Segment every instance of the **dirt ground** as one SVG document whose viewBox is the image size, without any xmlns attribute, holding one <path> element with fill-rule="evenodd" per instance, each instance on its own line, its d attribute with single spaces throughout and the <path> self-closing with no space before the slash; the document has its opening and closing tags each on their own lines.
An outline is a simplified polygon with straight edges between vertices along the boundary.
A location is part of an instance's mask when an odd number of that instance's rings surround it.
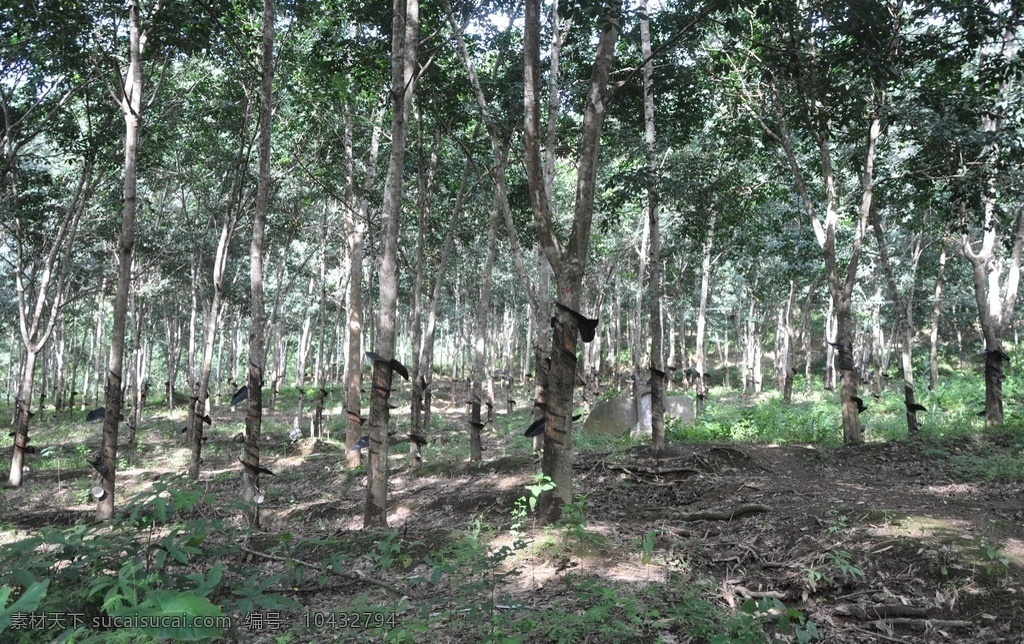
<svg viewBox="0 0 1024 644">
<path fill-rule="evenodd" d="M 633 591 L 679 579 L 710 582 L 703 592 L 718 605 L 736 609 L 749 598 L 777 600 L 804 613 L 826 642 L 1024 642 L 1024 485 L 965 480 L 949 467 L 948 454 L 925 444 L 901 441 L 848 448 L 789 445 L 674 445 L 658 460 L 643 446 L 578 454 L 574 466 L 579 494 L 585 496 L 583 526 L 587 534 L 600 535 L 599 546 L 532 551 L 503 562 L 523 572 L 499 588 L 527 612 L 555 604 L 570 612 L 577 597 L 566 591 L 569 581 L 591 576 Z M 457 411 L 438 415 L 425 467 L 411 473 L 402 447 L 394 448 L 390 523 L 413 556 L 407 564 L 382 571 L 356 561 L 366 575 L 394 585 L 430 570 L 425 557 L 476 521 L 489 527 L 494 548 L 511 542 L 512 510 L 538 470 L 534 455 L 509 448 L 510 437 L 492 427 L 485 431 L 485 463 L 469 464 L 456 452 L 466 444 Z M 264 529 L 267 544 L 286 531 L 294 539 L 359 539 L 366 478 L 343 471 L 344 454 L 336 444 L 306 441 L 301 448 L 280 448 L 286 429 L 270 434 L 263 463 L 278 474 L 265 486 Z M 69 525 L 90 520 L 92 507 L 80 491 L 88 469 L 31 472 L 23 489 L 6 491 L 0 499 L 0 522 L 5 542 L 45 525 Z M 204 471 L 203 486 L 228 500 L 237 491 L 237 445 L 215 425 Z M 157 474 L 180 471 L 185 448 L 173 429 L 147 438 L 164 442 L 167 448 L 120 474 L 125 494 L 145 488 Z M 358 583 L 299 593 L 306 610 L 332 610 L 371 589 Z M 663 624 L 631 641 L 695 642 L 683 625 Z M 456 627 L 423 641 L 465 641 Z M 176 418 L 155 411 L 152 423 L 167 429 L 180 423 Z M 529 522 L 522 528 L 528 539 L 540 539 L 545 531 Z M 313 562 L 326 556 L 313 547 L 301 557 Z M 412 588 L 406 597 L 413 605 L 428 598 Z M 296 641 L 323 641 L 299 634 Z M 973 447 L 947 447 L 955 453 Z"/>
</svg>

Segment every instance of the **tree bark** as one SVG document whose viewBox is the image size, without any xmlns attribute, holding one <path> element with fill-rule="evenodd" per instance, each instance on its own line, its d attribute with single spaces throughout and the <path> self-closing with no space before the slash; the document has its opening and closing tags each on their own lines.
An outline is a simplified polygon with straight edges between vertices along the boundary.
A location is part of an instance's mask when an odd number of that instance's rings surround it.
<svg viewBox="0 0 1024 644">
<path fill-rule="evenodd" d="M 989 159 L 992 165 L 988 168 L 982 192 L 983 231 L 980 247 L 976 252 L 968 235 L 964 234 L 961 248 L 964 256 L 972 264 L 974 288 L 979 320 L 984 340 L 986 403 L 985 410 L 986 426 L 1002 425 L 1004 418 L 1002 399 L 1003 364 L 1009 360 L 1003 349 L 1003 336 L 1014 311 L 1019 287 L 1022 252 L 1024 248 L 1024 212 L 1018 213 L 1016 230 L 1010 258 L 1000 258 L 1001 239 L 998 230 L 998 166 L 1002 155 L 997 138 L 1002 129 L 1002 108 L 997 104 L 1007 99 L 1006 74 L 1001 82 L 991 108 L 987 109 L 982 116 L 982 130 L 991 141 L 985 146 L 984 158 Z M 1009 69 L 1017 42 L 1013 28 L 1008 26 L 1003 31 L 1000 56 L 1003 69 Z M 1006 272 L 1003 284 L 1004 265 Z"/>
<path fill-rule="evenodd" d="M 487 342 L 492 276 L 496 250 L 496 236 L 500 206 L 497 195 L 495 195 L 488 228 L 487 253 L 481 276 L 481 287 L 475 317 L 473 345 L 474 349 L 473 382 L 471 401 L 472 408 L 470 423 L 470 461 L 477 462 L 482 460 L 481 432 L 484 425 L 481 416 L 481 404 L 486 403 L 493 407 L 493 394 L 485 398 L 484 381 L 486 377 L 487 357 L 486 344 Z"/>
<path fill-rule="evenodd" d="M 647 214 L 650 240 L 649 279 L 648 293 L 650 310 L 649 328 L 650 338 L 650 365 L 652 424 L 652 451 L 659 456 L 665 449 L 664 419 L 666 374 L 662 342 L 662 282 L 660 220 L 660 174 L 657 162 L 656 133 L 653 79 L 653 63 L 647 0 L 641 0 L 640 10 L 641 54 L 644 60 L 642 75 L 644 92 L 645 147 L 647 164 Z"/>
<path fill-rule="evenodd" d="M 236 226 L 242 201 L 243 182 L 251 145 L 248 127 L 253 112 L 253 102 L 248 92 L 243 120 L 240 129 L 234 167 L 230 170 L 231 176 L 230 186 L 221 219 L 221 227 L 213 263 L 212 282 L 213 292 L 206 311 L 207 317 L 204 325 L 203 354 L 191 400 L 187 434 L 190 442 L 191 454 L 188 475 L 191 480 L 198 480 L 202 456 L 204 424 L 211 424 L 210 411 L 210 387 L 214 356 L 221 319 L 225 310 L 224 291 L 224 282 L 231 239 Z"/>
<path fill-rule="evenodd" d="M 382 207 L 383 248 L 379 274 L 380 303 L 378 333 L 375 339 L 375 352 L 384 360 L 374 360 L 371 393 L 369 462 L 367 493 L 364 515 L 364 527 L 387 527 L 387 511 L 389 399 L 395 358 L 397 291 L 397 245 L 402 202 L 403 170 L 409 117 L 415 86 L 419 23 L 419 0 L 393 0 L 393 32 L 391 61 L 392 81 L 391 90 L 392 106 L 391 151 Z"/>
<path fill-rule="evenodd" d="M 346 461 L 349 468 L 358 467 L 361 463 L 361 452 L 354 447 L 362 435 L 361 399 L 362 395 L 362 354 L 364 310 L 362 293 L 364 250 L 364 241 L 369 210 L 369 196 L 376 180 L 381 131 L 380 122 L 383 111 L 377 110 L 374 115 L 362 191 L 356 199 L 351 115 L 346 116 L 345 132 L 346 186 L 347 203 L 345 221 L 349 265 L 346 330 L 345 399 L 346 423 Z"/>
<path fill-rule="evenodd" d="M 912 276 L 910 289 L 904 303 L 899 294 L 889 255 L 881 218 L 877 212 L 873 211 L 870 222 L 878 245 L 879 259 L 885 278 L 888 296 L 896 313 L 896 334 L 901 340 L 901 366 L 904 382 L 904 401 L 908 431 L 912 434 L 918 432 L 920 427 L 916 414 L 917 410 L 913 372 L 912 347 L 914 333 L 913 316 L 913 299 L 912 295 L 914 279 L 921 252 L 921 238 L 920 233 L 915 234 L 911 247 L 911 260 Z"/>
<path fill-rule="evenodd" d="M 944 276 L 947 259 L 947 250 L 950 240 L 948 231 L 942 243 L 939 259 L 939 264 L 934 289 L 934 299 L 929 337 L 930 342 L 929 363 L 929 389 L 933 390 L 937 387 L 938 375 L 938 333 L 941 310 L 942 292 Z"/>
<path fill-rule="evenodd" d="M 122 224 L 117 250 L 119 265 L 113 312 L 113 324 L 106 382 L 105 407 L 101 446 L 100 463 L 102 495 L 97 500 L 96 521 L 108 521 L 113 516 L 117 459 L 117 440 L 122 407 L 122 379 L 128 303 L 136 233 L 137 191 L 137 166 L 142 104 L 143 79 L 141 54 L 145 43 L 145 33 L 141 28 L 140 8 L 137 0 L 129 0 L 127 8 L 130 38 L 128 67 L 117 96 L 125 121 L 124 174 Z"/>
<path fill-rule="evenodd" d="M 271 183 L 271 161 L 274 63 L 274 27 L 275 7 L 274 0 L 264 0 L 262 17 L 261 82 L 259 111 L 258 154 L 259 177 L 252 226 L 250 249 L 250 295 L 251 313 L 248 346 L 249 355 L 247 372 L 248 406 L 246 417 L 245 444 L 241 482 L 241 494 L 247 522 L 251 527 L 260 527 L 259 507 L 262 500 L 259 488 L 260 456 L 260 441 L 262 421 L 263 376 L 267 353 L 265 343 L 265 311 L 263 259 L 265 226 Z"/>
<path fill-rule="evenodd" d="M 555 483 L 555 489 L 542 493 L 537 509 L 543 521 L 550 523 L 558 520 L 565 504 L 572 502 L 571 445 L 573 390 L 576 378 L 576 345 L 580 321 L 578 312 L 580 303 L 592 222 L 597 165 L 599 161 L 600 139 L 608 94 L 608 83 L 619 32 L 621 1 L 613 0 L 606 7 L 585 103 L 580 144 L 576 193 L 571 230 L 567 245 L 563 246 L 554 233 L 551 204 L 541 152 L 540 119 L 540 0 L 527 0 L 525 7 L 524 35 L 524 137 L 527 174 L 531 204 L 540 245 L 555 275 L 558 306 L 553 326 L 551 362 L 547 394 L 542 472 Z"/>
<path fill-rule="evenodd" d="M 712 211 L 709 218 L 702 245 L 701 266 L 701 281 L 697 317 L 696 321 L 694 381 L 695 385 L 695 411 L 698 415 L 702 413 L 704 409 L 709 388 L 707 377 L 707 369 L 708 361 L 705 347 L 707 320 L 707 311 L 710 298 L 710 286 L 716 217 Z"/>
</svg>

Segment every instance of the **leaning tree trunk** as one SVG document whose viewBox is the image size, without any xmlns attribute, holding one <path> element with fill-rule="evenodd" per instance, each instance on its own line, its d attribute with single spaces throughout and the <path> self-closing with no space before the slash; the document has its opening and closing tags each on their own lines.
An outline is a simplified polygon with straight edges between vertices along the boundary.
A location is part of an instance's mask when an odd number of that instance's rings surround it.
<svg viewBox="0 0 1024 644">
<path fill-rule="evenodd" d="M 455 21 L 450 5 L 446 1 L 445 6 L 449 21 L 455 35 L 459 53 L 474 92 L 482 119 L 486 126 L 494 161 L 491 175 L 494 185 L 496 202 L 502 213 L 517 274 L 534 315 L 528 331 L 534 331 L 538 341 L 534 351 L 535 371 L 534 420 L 543 416 L 546 366 L 544 355 L 550 350 L 541 338 L 545 335 L 550 314 L 548 295 L 550 285 L 547 261 L 539 251 L 537 278 L 535 286 L 526 269 L 525 255 L 520 246 L 509 201 L 506 174 L 510 139 L 500 137 L 498 125 L 493 117 L 460 28 Z M 552 7 L 552 39 L 549 51 L 549 68 L 548 143 L 544 167 L 538 180 L 543 181 L 547 194 L 551 194 L 555 149 L 554 138 L 559 109 L 558 74 L 558 63 L 562 37 L 558 24 L 557 0 Z M 540 451 L 542 436 L 535 436 L 533 450 Z M 527 370 L 524 362 L 524 376 Z"/>
<path fill-rule="evenodd" d="M 76 230 L 92 181 L 92 163 L 86 161 L 75 194 L 61 219 L 48 253 L 39 262 L 39 280 L 34 289 L 27 289 L 22 278 L 28 272 L 21 262 L 37 260 L 17 255 L 19 269 L 14 272 L 19 326 L 22 343 L 22 356 L 20 378 L 14 409 L 13 428 L 14 443 L 9 480 L 11 486 L 20 486 L 22 482 L 25 453 L 29 450 L 29 423 L 36 361 L 52 334 L 61 308 L 68 294 L 67 279 Z M 26 290 L 34 291 L 34 302 L 26 296 Z M 11 344 L 11 361 L 14 352 Z"/>
</svg>

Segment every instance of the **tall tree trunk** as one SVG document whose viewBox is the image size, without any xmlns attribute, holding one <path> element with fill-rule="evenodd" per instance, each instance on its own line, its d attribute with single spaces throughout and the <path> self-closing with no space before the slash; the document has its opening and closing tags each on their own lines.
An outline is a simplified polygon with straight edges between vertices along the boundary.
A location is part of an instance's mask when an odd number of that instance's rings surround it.
<svg viewBox="0 0 1024 644">
<path fill-rule="evenodd" d="M 863 164 L 860 169 L 861 189 L 861 201 L 845 274 L 841 274 L 836 244 L 840 210 L 837 192 L 837 181 L 833 166 L 830 134 L 824 124 L 811 131 L 818 148 L 818 170 L 824 195 L 824 217 L 819 217 L 817 210 L 818 199 L 813 200 L 796 152 L 796 140 L 789 127 L 777 86 L 770 80 L 769 89 L 778 129 L 774 129 L 758 115 L 754 114 L 765 134 L 780 145 L 793 178 L 798 197 L 811 226 L 824 261 L 827 282 L 834 306 L 837 334 L 833 341 L 839 357 L 841 389 L 840 403 L 842 410 L 844 443 L 856 444 L 862 441 L 857 392 L 858 377 L 856 373 L 853 349 L 853 292 L 857 277 L 857 269 L 869 212 L 871 208 L 874 185 L 873 169 L 875 161 L 877 140 L 881 132 L 881 120 L 878 114 L 881 96 L 872 96 L 874 110 L 868 119 Z"/>
<path fill-rule="evenodd" d="M 247 380 L 248 394 L 241 494 L 246 508 L 246 518 L 252 527 L 260 526 L 259 504 L 262 500 L 259 490 L 260 458 L 260 441 L 262 418 L 263 377 L 267 354 L 265 343 L 264 322 L 265 316 L 263 254 L 265 221 L 268 209 L 271 178 L 272 109 L 274 64 L 274 23 L 275 7 L 274 0 L 264 0 L 262 19 L 262 46 L 258 144 L 259 174 L 250 245 L 250 289 L 251 317 L 249 335 Z"/>
<path fill-rule="evenodd" d="M 896 335 L 901 340 L 901 366 L 904 382 L 904 401 L 908 431 L 912 434 L 918 432 L 920 427 L 917 417 L 918 404 L 916 403 L 913 373 L 912 346 L 914 333 L 913 314 L 913 283 L 921 252 L 921 233 L 914 234 L 911 251 L 911 267 L 912 275 L 911 284 L 905 302 L 901 301 L 889 255 L 881 218 L 877 212 L 872 211 L 870 219 L 878 247 L 880 263 L 885 277 L 888 295 L 896 314 Z M 900 303 L 905 304 L 901 313 Z"/>
<path fill-rule="evenodd" d="M 661 308 L 662 284 L 660 225 L 660 175 L 657 164 L 656 133 L 653 79 L 653 62 L 647 0 L 641 0 L 640 11 L 641 53 L 645 62 L 643 68 L 645 143 L 647 166 L 647 216 L 650 239 L 649 282 L 650 317 L 649 321 L 650 343 L 650 365 L 652 424 L 652 449 L 656 455 L 660 455 L 665 447 L 664 418 L 666 376 L 662 342 L 662 312 Z"/>
<path fill-rule="evenodd" d="M 105 322 L 104 316 L 105 308 L 106 279 L 105 275 L 101 280 L 100 288 L 96 295 L 95 316 L 89 358 L 83 384 L 82 401 L 82 410 L 86 409 L 91 402 L 93 407 L 98 406 L 98 383 L 101 378 L 101 356 L 103 345 L 102 339 Z"/>
<path fill-rule="evenodd" d="M 118 278 L 115 293 L 111 342 L 106 381 L 105 410 L 101 447 L 100 464 L 102 495 L 97 499 L 96 521 L 107 521 L 113 516 L 117 459 L 117 441 L 122 405 L 122 378 L 128 304 L 136 231 L 137 191 L 137 163 L 142 104 L 143 79 L 141 54 L 144 46 L 145 34 L 141 28 L 140 8 L 137 0 L 129 0 L 127 8 L 130 39 L 129 63 L 117 96 L 125 121 L 124 176 L 122 226 L 118 242 Z"/>
<path fill-rule="evenodd" d="M 300 392 L 300 398 L 305 399 L 303 392 L 307 384 L 306 379 L 308 371 L 307 366 L 310 351 L 312 344 L 312 326 L 313 320 L 311 307 L 305 306 L 302 325 L 297 349 L 296 368 L 296 385 Z M 306 289 L 305 302 L 312 302 L 317 280 L 315 275 L 310 274 Z"/>
<path fill-rule="evenodd" d="M 795 303 L 796 287 L 795 282 L 791 279 L 789 295 L 785 304 L 780 308 L 777 329 L 777 362 L 776 366 L 779 390 L 782 394 L 783 401 L 787 404 L 792 404 L 793 381 L 794 379 L 793 350 L 795 333 L 793 327 L 793 310 Z"/>
<path fill-rule="evenodd" d="M 947 257 L 947 250 L 950 240 L 948 231 L 942 243 L 939 259 L 939 264 L 934 289 L 934 298 L 929 337 L 930 342 L 929 363 L 929 389 L 933 390 L 937 387 L 938 375 L 938 340 L 939 322 L 941 311 L 942 290 Z"/>
<path fill-rule="evenodd" d="M 196 386 L 191 401 L 191 409 L 189 415 L 188 435 L 191 447 L 191 456 L 188 473 L 190 480 L 197 480 L 199 476 L 203 443 L 203 425 L 211 423 L 209 397 L 215 347 L 221 320 L 225 308 L 224 295 L 224 281 L 230 244 L 238 217 L 238 210 L 242 202 L 241 196 L 247 161 L 251 144 L 248 129 L 254 103 L 249 96 L 245 109 L 245 114 L 239 135 L 239 146 L 237 151 L 228 195 L 221 220 L 221 228 L 215 253 L 212 278 L 213 293 L 207 310 L 207 318 L 204 327 L 203 355 Z"/>
<path fill-rule="evenodd" d="M 1024 248 L 1024 212 L 1019 212 L 1012 251 L 1009 258 L 1000 258 L 1001 239 L 998 230 L 998 166 L 1002 156 L 998 136 L 1002 130 L 1002 108 L 997 104 L 1008 99 L 1006 79 L 1010 73 L 1005 73 L 993 101 L 994 105 L 985 111 L 982 117 L 982 129 L 989 140 L 982 158 L 991 160 L 983 187 L 981 200 L 983 220 L 983 230 L 980 248 L 976 252 L 968 235 L 964 234 L 961 247 L 963 255 L 972 264 L 976 303 L 984 342 L 986 402 L 985 410 L 986 426 L 995 426 L 1003 423 L 1002 384 L 1004 377 L 1003 364 L 1009 360 L 1003 349 L 1003 336 L 1014 311 L 1019 287 L 1022 252 Z M 1009 70 L 1018 43 L 1013 27 L 1007 26 L 1003 31 L 1000 56 L 1003 70 Z M 1004 266 L 1006 270 L 1005 284 L 1002 283 Z"/>
<path fill-rule="evenodd" d="M 481 275 L 480 297 L 477 301 L 473 339 L 474 356 L 473 369 L 473 385 L 471 399 L 472 409 L 470 423 L 470 461 L 477 462 L 482 460 L 481 432 L 484 425 L 481 418 L 481 404 L 485 401 L 484 380 L 486 376 L 487 356 L 486 347 L 487 341 L 492 277 L 496 248 L 496 236 L 500 206 L 497 195 L 495 195 L 488 228 L 487 251 Z M 493 393 L 487 401 L 493 407 Z"/>
<path fill-rule="evenodd" d="M 539 112 L 540 98 L 540 0 L 527 0 L 525 8 L 524 33 L 524 136 L 527 175 L 532 209 L 540 244 L 556 278 L 558 306 L 553 326 L 551 362 L 547 394 L 542 472 L 554 482 L 555 488 L 541 494 L 537 511 L 545 522 L 557 521 L 565 505 L 573 500 L 571 469 L 572 450 L 571 444 L 573 389 L 576 379 L 576 344 L 580 325 L 592 323 L 578 314 L 590 238 L 601 133 L 608 95 L 608 83 L 619 31 L 621 1 L 612 0 L 606 7 L 585 104 L 582 125 L 576 195 L 571 232 L 567 245 L 563 246 L 554 233 L 550 197 L 542 162 Z M 587 339 L 592 339 L 593 328 L 587 328 Z"/>
<path fill-rule="evenodd" d="M 181 344 L 182 326 L 179 320 L 174 317 L 169 307 L 164 316 L 165 336 L 165 356 L 166 376 L 165 387 L 166 397 L 165 404 L 168 411 L 174 410 L 174 391 L 178 370 L 178 362 Z"/>
<path fill-rule="evenodd" d="M 387 513 L 389 399 L 395 365 L 397 292 L 397 249 L 400 217 L 402 209 L 403 170 L 409 117 L 414 92 L 419 32 L 419 0 L 393 0 L 393 31 L 391 65 L 392 77 L 391 91 L 392 103 L 391 151 L 382 204 L 382 252 L 379 274 L 380 303 L 378 332 L 375 342 L 374 352 L 383 359 L 373 360 L 373 368 L 370 419 L 370 438 L 367 494 L 364 515 L 364 527 L 387 527 Z"/>
<path fill-rule="evenodd" d="M 347 202 L 345 224 L 349 262 L 346 332 L 345 398 L 346 420 L 346 461 L 349 468 L 359 467 L 362 455 L 356 444 L 361 437 L 363 420 L 361 413 L 363 319 L 364 315 L 362 291 L 364 250 L 363 246 L 369 207 L 369 194 L 375 183 L 381 133 L 380 120 L 383 112 L 378 111 L 374 116 L 363 187 L 357 201 L 355 194 L 354 159 L 352 149 L 352 130 L 351 117 L 346 118 L 345 132 L 346 186 Z M 358 204 L 354 210 L 352 204 Z"/>
<path fill-rule="evenodd" d="M 695 348 L 695 376 L 696 401 L 695 410 L 698 415 L 703 412 L 709 390 L 707 376 L 708 359 L 705 347 L 707 320 L 707 311 L 710 298 L 710 283 L 712 267 L 712 254 L 714 239 L 716 218 L 715 213 L 710 213 L 704 239 L 702 245 L 701 274 L 701 282 L 696 323 Z"/>
<path fill-rule="evenodd" d="M 31 412 L 30 407 L 33 391 L 33 378 L 36 359 L 38 354 L 30 345 L 24 349 L 20 381 L 16 398 L 14 437 L 14 446 L 9 477 L 9 485 L 13 487 L 20 486 L 22 482 L 25 454 L 29 439 L 29 420 Z"/>
<path fill-rule="evenodd" d="M 411 414 L 410 433 L 418 437 L 423 437 L 423 385 L 425 381 L 422 370 L 423 332 L 423 292 L 424 272 L 426 268 L 426 239 L 432 208 L 435 176 L 439 157 L 438 152 L 440 145 L 440 130 L 435 130 L 429 160 L 425 157 L 423 149 L 423 127 L 422 110 L 418 114 L 419 135 L 417 143 L 418 159 L 420 170 L 418 178 L 418 219 L 415 270 L 413 282 L 411 319 L 410 324 L 412 331 L 412 362 L 410 370 L 412 378 Z M 417 469 L 422 461 L 419 441 L 410 441 L 409 448 L 410 469 Z"/>
<path fill-rule="evenodd" d="M 141 418 L 143 395 L 144 345 L 145 341 L 143 337 L 143 321 L 147 313 L 145 301 L 137 294 L 135 300 L 135 309 L 136 317 L 134 321 L 133 338 L 133 376 L 132 381 L 133 400 L 131 417 L 129 421 L 129 444 L 134 446 L 136 442 L 136 436 Z"/>
<path fill-rule="evenodd" d="M 837 383 L 837 373 L 835 365 L 835 358 L 838 352 L 836 345 L 837 331 L 836 327 L 835 304 L 834 300 L 830 296 L 828 302 L 828 306 L 825 317 L 824 334 L 824 339 L 826 343 L 825 358 L 824 390 L 829 391 L 834 391 Z"/>
<path fill-rule="evenodd" d="M 437 263 L 437 272 L 435 276 L 426 314 L 419 364 L 420 374 L 413 386 L 414 393 L 419 388 L 422 397 L 421 410 L 422 418 L 418 428 L 422 436 L 430 435 L 431 413 L 432 381 L 437 314 L 442 290 L 449 264 L 449 259 L 454 243 L 454 236 L 468 192 L 468 178 L 471 161 L 467 157 L 459 189 L 448 226 L 440 257 Z M 413 401 L 419 397 L 413 393 Z"/>
<path fill-rule="evenodd" d="M 538 339 L 533 351 L 535 367 L 534 419 L 539 419 L 543 414 L 546 366 L 544 357 L 550 350 L 544 339 L 550 316 L 549 292 L 550 288 L 550 268 L 542 252 L 538 248 L 537 283 L 533 282 L 526 269 L 525 255 L 521 249 L 508 198 L 506 174 L 510 141 L 507 136 L 503 137 L 494 119 L 460 29 L 456 23 L 448 2 L 445 6 L 451 26 L 455 34 L 460 56 L 471 82 L 479 111 L 486 127 L 494 161 L 491 176 L 495 190 L 495 199 L 503 215 L 516 271 L 533 313 L 528 332 Z M 550 200 L 554 169 L 556 125 L 560 108 L 558 86 L 559 55 L 563 37 L 558 24 L 558 1 L 552 5 L 552 38 L 549 50 L 549 88 L 547 144 L 541 180 Z M 542 436 L 536 436 L 534 440 L 533 451 L 541 449 Z"/>
</svg>

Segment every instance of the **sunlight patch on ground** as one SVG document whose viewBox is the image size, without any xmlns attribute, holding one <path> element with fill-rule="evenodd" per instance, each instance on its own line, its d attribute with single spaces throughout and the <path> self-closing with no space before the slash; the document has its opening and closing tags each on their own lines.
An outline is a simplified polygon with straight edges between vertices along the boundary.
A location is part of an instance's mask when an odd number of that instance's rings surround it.
<svg viewBox="0 0 1024 644">
<path fill-rule="evenodd" d="M 941 497 L 954 497 L 973 496 L 981 494 L 980 490 L 976 484 L 968 483 L 954 483 L 952 484 L 924 486 L 925 491 Z"/>
<path fill-rule="evenodd" d="M 1003 547 L 1002 551 L 1011 561 L 1013 565 L 1024 567 L 1024 541 L 1014 538 L 1008 538 Z"/>
<path fill-rule="evenodd" d="M 880 525 L 870 525 L 869 533 L 876 536 L 888 538 L 897 537 L 950 539 L 955 538 L 962 538 L 968 535 L 972 528 L 970 524 L 964 521 L 952 519 L 942 519 L 920 515 L 912 515 Z"/>
<path fill-rule="evenodd" d="M 35 534 L 35 531 L 21 530 L 0 530 L 0 546 L 6 545 L 27 539 Z"/>
<path fill-rule="evenodd" d="M 392 526 L 397 525 L 401 525 L 408 521 L 413 515 L 411 508 L 403 504 L 393 508 L 393 511 L 388 514 L 388 525 Z"/>
</svg>

